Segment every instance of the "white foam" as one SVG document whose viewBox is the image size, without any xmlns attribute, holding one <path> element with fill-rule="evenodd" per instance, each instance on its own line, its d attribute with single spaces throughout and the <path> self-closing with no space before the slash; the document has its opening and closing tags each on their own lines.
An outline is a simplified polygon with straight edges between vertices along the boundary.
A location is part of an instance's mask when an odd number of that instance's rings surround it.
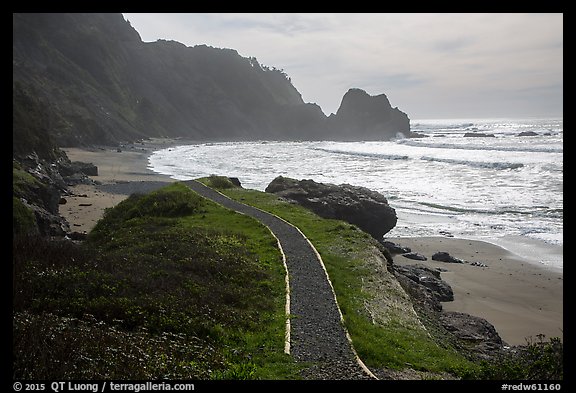
<svg viewBox="0 0 576 393">
<path fill-rule="evenodd" d="M 529 262 L 556 272 L 563 272 L 563 245 L 559 244 L 553 244 L 537 239 L 524 236 L 508 235 L 488 241 L 494 244 L 498 245 L 519 256 Z"/>
</svg>

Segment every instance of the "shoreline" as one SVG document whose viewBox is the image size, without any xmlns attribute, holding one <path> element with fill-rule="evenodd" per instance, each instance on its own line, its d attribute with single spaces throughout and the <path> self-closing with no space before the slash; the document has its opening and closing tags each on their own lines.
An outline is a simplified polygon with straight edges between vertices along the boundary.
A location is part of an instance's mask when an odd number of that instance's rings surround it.
<svg viewBox="0 0 576 393">
<path fill-rule="evenodd" d="M 458 311 L 484 318 L 493 324 L 504 341 L 510 345 L 521 345 L 526 343 L 526 338 L 544 334 L 548 337 L 563 337 L 563 273 L 538 265 L 491 242 L 458 238 L 421 236 L 417 237 L 386 237 L 392 242 L 407 247 L 426 256 L 428 261 L 416 261 L 398 255 L 394 257 L 394 263 L 401 265 L 419 263 L 448 270 L 441 273 L 441 277 L 453 287 L 455 301 L 442 303 L 444 310 Z M 142 187 L 154 188 L 177 181 L 171 177 L 154 172 L 148 168 L 148 158 L 153 151 L 194 142 L 165 138 L 155 138 L 123 147 L 120 153 L 113 147 L 87 149 L 77 148 L 62 148 L 72 161 L 90 162 L 98 167 L 98 176 L 89 176 L 101 185 L 79 185 L 70 187 L 71 196 L 65 196 L 67 203 L 60 206 L 60 214 L 68 220 L 72 231 L 89 232 L 103 215 L 106 208 L 114 206 Z M 438 251 L 446 251 L 455 257 L 471 262 L 475 261 L 485 263 L 487 267 L 431 261 L 431 255 Z"/>
<path fill-rule="evenodd" d="M 396 208 L 399 224 L 385 236 L 392 238 L 431 237 L 453 237 L 468 240 L 477 240 L 500 246 L 521 258 L 543 269 L 551 270 L 563 274 L 563 244 L 552 244 L 536 238 L 531 238 L 524 236 L 508 234 L 504 235 L 486 235 L 485 229 L 478 235 L 454 232 L 450 230 L 453 226 L 458 224 L 453 217 L 423 212 L 417 213 Z M 443 228 L 449 229 L 442 233 Z"/>
<path fill-rule="evenodd" d="M 63 196 L 67 202 L 59 207 L 59 212 L 70 224 L 71 231 L 87 233 L 93 229 L 99 219 L 103 217 L 105 209 L 113 207 L 129 196 L 130 190 L 126 193 L 112 192 L 109 186 L 131 183 L 135 192 L 138 184 L 148 184 L 154 181 L 157 185 L 166 184 L 176 181 L 168 176 L 156 173 L 148 168 L 148 157 L 153 151 L 180 144 L 182 142 L 174 139 L 155 138 L 135 144 L 122 147 L 120 151 L 112 147 L 97 147 L 89 149 L 79 148 L 61 148 L 71 161 L 78 161 L 92 163 L 98 167 L 98 176 L 89 176 L 92 180 L 96 181 L 98 185 L 81 184 L 69 187 L 72 195 Z"/>
<path fill-rule="evenodd" d="M 493 324 L 501 337 L 508 345 L 525 345 L 528 338 L 536 339 L 537 335 L 544 334 L 547 338 L 556 337 L 563 339 L 563 273 L 539 266 L 495 244 L 485 241 L 435 236 L 437 237 L 391 237 L 386 239 L 427 257 L 427 261 L 418 261 L 406 258 L 399 254 L 394 256 L 394 263 L 399 265 L 422 264 L 430 267 L 442 269 L 440 277 L 452 287 L 454 294 L 454 301 L 441 303 L 445 311 L 459 311 L 483 318 Z M 466 261 L 484 263 L 487 267 L 474 266 L 468 263 L 459 264 L 431 260 L 432 255 L 440 251 L 446 251 L 452 256 Z"/>
</svg>

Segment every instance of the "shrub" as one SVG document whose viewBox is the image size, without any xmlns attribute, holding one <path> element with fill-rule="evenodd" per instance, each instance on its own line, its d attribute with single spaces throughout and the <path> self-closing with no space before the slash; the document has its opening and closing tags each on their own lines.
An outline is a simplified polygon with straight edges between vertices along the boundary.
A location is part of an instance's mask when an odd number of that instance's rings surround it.
<svg viewBox="0 0 576 393">
<path fill-rule="evenodd" d="M 207 341 L 178 334 L 164 333 L 155 336 L 144 330 L 132 332 L 124 331 L 111 324 L 95 320 L 93 316 L 87 314 L 80 318 L 62 317 L 47 313 L 37 314 L 24 312 L 13 314 L 13 379 L 126 379 L 130 380 L 159 379 L 210 379 L 212 372 L 219 375 L 226 370 L 225 360 Z"/>
<path fill-rule="evenodd" d="M 203 203 L 203 199 L 183 184 L 177 183 L 144 195 L 140 194 L 133 194 L 130 200 L 118 209 L 115 209 L 119 214 L 124 216 L 123 219 L 129 219 L 137 217 L 180 217 L 192 214 L 198 211 Z"/>
<path fill-rule="evenodd" d="M 201 205 L 201 199 L 194 194 L 190 189 L 182 190 L 171 190 L 162 190 L 140 197 L 134 207 L 128 211 L 127 219 L 146 216 L 157 217 L 181 217 L 195 213 Z"/>
<path fill-rule="evenodd" d="M 177 218 L 193 214 L 199 212 L 204 203 L 204 199 L 182 184 L 176 183 L 171 185 L 147 194 L 142 194 L 134 193 L 114 207 L 106 210 L 103 219 L 99 221 L 93 230 L 93 234 L 100 237 L 106 234 L 112 235 L 114 231 L 123 226 L 125 226 L 127 221 L 137 219 L 146 219 L 146 221 L 158 223 L 162 226 L 162 218 Z M 164 220 L 164 224 L 171 224 L 170 221 Z"/>
<path fill-rule="evenodd" d="M 515 348 L 495 361 L 487 362 L 482 362 L 480 374 L 475 379 L 506 380 L 563 380 L 563 342 L 557 337 L 553 337 L 545 341 L 545 335 L 539 334 L 536 341 L 531 337 L 527 339 L 527 345 Z"/>
<path fill-rule="evenodd" d="M 235 186 L 230 180 L 229 178 L 224 176 L 210 175 L 208 179 L 210 188 L 223 189 L 227 189 L 234 188 Z"/>
</svg>

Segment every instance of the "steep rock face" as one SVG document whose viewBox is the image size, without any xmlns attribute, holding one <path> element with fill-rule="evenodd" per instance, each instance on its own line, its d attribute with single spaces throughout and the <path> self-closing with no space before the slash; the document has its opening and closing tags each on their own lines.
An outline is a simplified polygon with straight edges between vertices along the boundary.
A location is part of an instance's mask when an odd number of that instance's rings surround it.
<svg viewBox="0 0 576 393">
<path fill-rule="evenodd" d="M 128 47 L 141 43 L 138 33 L 127 24 L 119 14 L 69 14 L 43 13 L 39 14 L 13 14 L 13 80 L 28 89 L 34 90 L 39 100 L 49 107 L 55 117 L 62 120 L 57 124 L 53 124 L 48 131 L 58 145 L 74 145 L 90 143 L 112 143 L 118 139 L 143 137 L 143 133 L 139 131 L 141 124 L 134 115 L 130 104 L 134 99 L 125 85 L 129 56 L 125 55 Z"/>
<path fill-rule="evenodd" d="M 16 82 L 13 86 L 13 120 L 12 124 L 13 129 L 12 140 L 14 157 L 20 159 L 32 153 L 36 154 L 43 159 L 55 161 L 64 156 L 64 154 L 57 146 L 51 137 L 49 130 L 59 123 L 59 119 L 54 115 L 49 106 L 39 100 L 36 96 L 36 92 L 25 89 L 20 83 Z"/>
<path fill-rule="evenodd" d="M 36 91 L 40 99 L 51 106 L 51 111 L 64 121 L 49 130 L 58 145 L 107 144 L 153 136 L 180 136 L 196 139 L 224 139 L 228 140 L 269 138 L 300 139 L 309 134 L 321 130 L 326 117 L 317 106 L 306 104 L 283 71 L 261 65 L 255 58 L 244 58 L 232 49 L 220 49 L 202 45 L 191 47 L 172 41 L 142 42 L 139 35 L 120 14 L 13 14 L 13 81 Z"/>
<path fill-rule="evenodd" d="M 378 140 L 394 138 L 399 134 L 407 136 L 410 134 L 410 126 L 408 116 L 397 108 L 393 108 L 385 94 L 371 96 L 362 89 L 352 88 L 346 93 L 336 114 L 330 116 L 328 124 L 332 132 L 342 137 L 354 140 L 356 139 L 367 140 Z"/>
<path fill-rule="evenodd" d="M 270 183 L 265 191 L 293 201 L 311 210 L 322 217 L 343 220 L 355 225 L 379 240 L 396 225 L 397 219 L 395 210 L 389 206 L 386 198 L 381 194 L 363 187 L 354 186 L 346 184 L 339 185 L 320 183 L 309 180 L 297 180 L 279 176 Z"/>
</svg>

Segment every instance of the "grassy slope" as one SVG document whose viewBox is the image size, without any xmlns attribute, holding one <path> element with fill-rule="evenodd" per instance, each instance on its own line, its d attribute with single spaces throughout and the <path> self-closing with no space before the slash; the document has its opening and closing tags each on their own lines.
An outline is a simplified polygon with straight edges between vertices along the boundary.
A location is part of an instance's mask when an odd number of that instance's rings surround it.
<svg viewBox="0 0 576 393">
<path fill-rule="evenodd" d="M 134 195 L 108 211 L 82 247 L 70 247 L 70 243 L 14 243 L 14 332 L 15 378 L 127 378 L 132 379 L 167 378 L 297 378 L 297 368 L 289 357 L 283 353 L 284 325 L 284 270 L 275 239 L 266 228 L 249 217 L 234 213 L 202 198 L 181 184 L 177 183 L 145 196 Z M 302 207 L 282 202 L 275 195 L 232 187 L 221 179 L 205 179 L 233 198 L 277 214 L 300 228 L 320 252 L 332 281 L 346 324 L 359 355 L 370 368 L 402 370 L 407 367 L 434 373 L 466 374 L 474 367 L 440 340 L 431 337 L 418 319 L 406 295 L 389 272 L 369 235 L 342 221 L 321 219 Z M 53 337 L 43 341 L 37 337 Z"/>
<path fill-rule="evenodd" d="M 14 379 L 81 379 L 100 378 L 146 379 L 167 378 L 194 379 L 297 378 L 297 369 L 289 356 L 284 354 L 284 309 L 285 273 L 275 239 L 267 229 L 251 218 L 231 212 L 203 199 L 181 184 L 175 184 L 145 196 L 134 195 L 107 212 L 82 246 L 73 246 L 68 242 L 49 242 L 34 238 L 20 238 L 14 240 Z"/>
<path fill-rule="evenodd" d="M 107 212 L 84 244 L 76 245 L 67 241 L 51 241 L 38 237 L 13 234 L 13 379 L 298 379 L 298 366 L 284 352 L 284 270 L 275 240 L 266 228 L 249 217 L 231 212 L 203 199 L 181 184 L 177 183 L 145 196 L 134 195 Z M 236 188 L 220 177 L 205 180 L 233 198 L 274 213 L 300 227 L 322 255 L 355 347 L 362 359 L 373 369 L 403 370 L 407 368 L 426 372 L 422 377 L 435 378 L 447 372 L 457 376 L 494 379 L 532 378 L 545 375 L 545 379 L 562 379 L 562 345 L 555 341 L 531 345 L 516 358 L 477 367 L 456 353 L 444 339 L 421 324 L 404 292 L 389 272 L 373 240 L 355 227 L 340 221 L 321 219 L 303 208 L 283 202 L 271 194 Z"/>
<path fill-rule="evenodd" d="M 232 198 L 278 215 L 301 229 L 321 254 L 334 287 L 339 304 L 354 345 L 359 355 L 368 366 L 374 369 L 384 368 L 400 370 L 408 367 L 418 370 L 436 373 L 446 372 L 461 376 L 469 375 L 476 367 L 454 350 L 440 337 L 432 337 L 417 318 L 407 296 L 386 268 L 385 263 L 378 255 L 374 240 L 367 234 L 342 221 L 322 219 L 302 207 L 284 202 L 274 195 L 252 190 L 225 187 L 219 190 Z M 215 177 L 201 180 L 210 186 L 225 184 L 215 182 Z"/>
</svg>

